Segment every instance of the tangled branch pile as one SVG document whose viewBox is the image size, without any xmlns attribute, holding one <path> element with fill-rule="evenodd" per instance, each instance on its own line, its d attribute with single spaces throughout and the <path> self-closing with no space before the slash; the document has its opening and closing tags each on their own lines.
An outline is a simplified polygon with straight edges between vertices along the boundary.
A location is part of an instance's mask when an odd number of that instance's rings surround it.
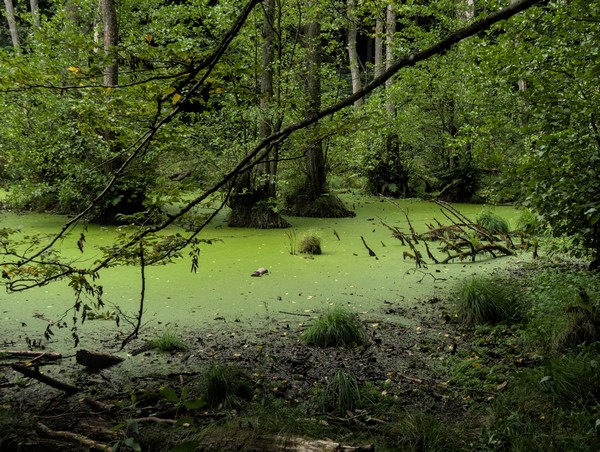
<svg viewBox="0 0 600 452">
<path fill-rule="evenodd" d="M 453 206 L 443 201 L 437 200 L 431 200 L 441 208 L 441 212 L 450 223 L 449 225 L 444 225 L 434 218 L 434 224 L 427 224 L 428 231 L 424 233 L 417 233 L 411 222 L 407 211 L 402 209 L 408 224 L 409 232 L 404 232 L 398 227 L 381 222 L 386 227 L 392 232 L 392 236 L 400 240 L 410 251 L 404 251 L 404 258 L 413 259 L 419 268 L 427 265 L 427 261 L 423 258 L 423 254 L 419 248 L 423 247 L 429 259 L 436 264 L 446 264 L 452 261 L 470 259 L 475 262 L 477 256 L 488 255 L 494 258 L 514 255 L 518 249 L 529 247 L 524 236 L 520 234 L 520 243 L 516 245 L 509 233 L 493 231 L 489 228 L 470 219 Z M 430 242 L 440 242 L 439 250 L 444 256 L 435 256 L 430 247 Z"/>
</svg>

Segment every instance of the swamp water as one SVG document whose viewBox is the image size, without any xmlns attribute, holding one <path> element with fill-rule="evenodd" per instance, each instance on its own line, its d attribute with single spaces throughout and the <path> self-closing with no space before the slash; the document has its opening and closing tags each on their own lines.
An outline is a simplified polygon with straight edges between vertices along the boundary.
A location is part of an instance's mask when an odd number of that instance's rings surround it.
<svg viewBox="0 0 600 452">
<path fill-rule="evenodd" d="M 155 336 L 166 329 L 176 332 L 226 324 L 230 330 L 234 322 L 239 322 L 240 329 L 249 324 L 267 325 L 271 322 L 305 323 L 334 305 L 343 305 L 360 314 L 362 319 L 374 322 L 384 320 L 403 321 L 398 315 L 385 315 L 384 306 L 413 307 L 417 301 L 444 295 L 452 280 L 476 272 L 492 272 L 521 257 L 459 262 L 442 265 L 431 264 L 427 269 L 416 269 L 414 261 L 402 257 L 407 250 L 381 222 L 408 230 L 408 226 L 401 207 L 407 210 L 414 226 L 422 232 L 435 219 L 448 224 L 437 205 L 419 200 L 403 200 L 392 203 L 373 197 L 345 196 L 344 200 L 356 210 L 356 218 L 331 219 L 290 218 L 294 230 L 262 230 L 227 228 L 223 212 L 199 236 L 205 239 L 220 239 L 211 245 L 203 244 L 197 273 L 191 273 L 191 259 L 187 256 L 167 265 L 147 268 L 144 325 L 144 336 Z M 14 348 L 26 348 L 26 338 L 41 340 L 48 321 L 62 318 L 70 328 L 52 328 L 55 334 L 48 348 L 56 351 L 73 346 L 70 336 L 71 314 L 64 315 L 73 305 L 74 295 L 64 282 L 13 294 L 0 293 L 0 329 L 3 341 Z M 116 306 L 133 316 L 139 308 L 141 281 L 139 267 L 120 267 L 103 270 L 99 282 L 104 288 L 105 311 L 114 311 Z M 114 237 L 114 228 L 92 226 L 86 233 L 86 251 L 82 256 L 77 247 L 78 232 L 60 243 L 60 252 L 80 259 L 89 265 L 101 255 L 96 247 L 109 245 Z M 35 214 L 20 215 L 0 213 L 1 227 L 18 227 L 25 233 L 50 233 L 59 230 L 66 217 Z M 87 345 L 86 332 L 92 332 L 114 342 L 116 329 L 114 321 L 95 319 L 78 326 L 83 348 Z M 289 253 L 307 231 L 321 236 L 323 255 L 313 256 Z M 514 225 L 518 213 L 513 207 L 497 207 L 493 210 Z M 483 207 L 479 205 L 456 205 L 459 210 L 474 220 Z M 261 277 L 249 276 L 259 267 L 266 267 L 270 273 Z M 378 257 L 370 257 L 361 240 L 361 235 Z M 121 330 L 132 330 L 121 321 Z M 297 237 L 294 245 L 291 235 Z"/>
</svg>

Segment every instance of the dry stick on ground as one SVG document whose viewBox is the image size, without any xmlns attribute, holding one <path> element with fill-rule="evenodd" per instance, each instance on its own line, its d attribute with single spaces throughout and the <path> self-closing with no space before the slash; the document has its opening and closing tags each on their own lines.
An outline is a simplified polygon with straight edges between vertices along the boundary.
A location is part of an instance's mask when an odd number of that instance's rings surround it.
<svg viewBox="0 0 600 452">
<path fill-rule="evenodd" d="M 309 317 L 312 315 L 308 314 L 300 313 L 296 313 L 285 311 L 281 311 L 280 309 L 279 313 L 290 315 L 299 316 Z"/>
<path fill-rule="evenodd" d="M 26 376 L 37 380 L 50 386 L 63 391 L 69 394 L 74 394 L 81 391 L 81 389 L 77 387 L 71 385 L 60 381 L 48 376 L 41 373 L 37 369 L 17 364 L 14 364 L 10 367 L 14 370 L 21 373 Z"/>
<path fill-rule="evenodd" d="M 72 442 L 74 441 L 81 445 L 93 450 L 97 450 L 107 452 L 112 452 L 113 448 L 106 444 L 95 441 L 83 435 L 65 431 L 56 431 L 51 429 L 39 421 L 36 425 L 39 430 L 45 435 L 51 438 Z"/>
</svg>

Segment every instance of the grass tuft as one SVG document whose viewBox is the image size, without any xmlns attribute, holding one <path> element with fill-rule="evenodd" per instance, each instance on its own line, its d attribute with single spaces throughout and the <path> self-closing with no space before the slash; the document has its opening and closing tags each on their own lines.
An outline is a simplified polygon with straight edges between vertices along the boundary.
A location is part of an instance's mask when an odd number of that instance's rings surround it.
<svg viewBox="0 0 600 452">
<path fill-rule="evenodd" d="M 305 254 L 318 255 L 322 254 L 321 242 L 321 238 L 317 234 L 313 232 L 307 232 L 302 238 L 300 243 L 299 252 Z"/>
<path fill-rule="evenodd" d="M 433 416 L 423 413 L 407 413 L 402 419 L 391 426 L 388 432 L 388 439 L 387 443 L 396 450 L 420 452 L 421 451 L 451 451 L 459 449 L 457 437 L 455 432 Z"/>
<path fill-rule="evenodd" d="M 326 313 L 321 315 L 304 333 L 301 337 L 306 344 L 322 347 L 349 347 L 359 345 L 363 345 L 366 341 L 366 335 L 362 326 L 357 317 L 347 310 L 340 307 L 336 307 Z"/>
<path fill-rule="evenodd" d="M 485 209 L 477 216 L 476 221 L 477 223 L 485 228 L 489 231 L 494 234 L 508 234 L 510 229 L 507 221 L 503 218 L 496 214 L 492 211 L 488 209 Z"/>
<path fill-rule="evenodd" d="M 474 275 L 459 281 L 453 289 L 452 295 L 457 307 L 459 317 L 466 325 L 489 323 L 493 324 L 510 319 L 518 313 L 518 291 L 517 287 L 504 280 L 483 275 Z"/>
<path fill-rule="evenodd" d="M 148 341 L 147 345 L 148 349 L 161 351 L 162 352 L 171 352 L 186 351 L 188 348 L 182 339 L 175 333 L 167 329 L 162 335 L 157 338 Z"/>
<path fill-rule="evenodd" d="M 358 383 L 355 377 L 343 369 L 339 369 L 333 377 L 329 380 L 320 397 L 319 402 L 320 409 L 326 412 L 335 414 L 339 416 L 346 416 L 348 412 L 352 412 L 356 407 L 359 402 L 361 397 Z"/>
<path fill-rule="evenodd" d="M 252 385 L 250 380 L 243 370 L 235 366 L 216 363 L 208 367 L 202 378 L 202 385 L 206 402 L 211 407 L 220 407 L 229 408 L 239 406 L 243 401 L 251 398 L 253 390 Z"/>
</svg>

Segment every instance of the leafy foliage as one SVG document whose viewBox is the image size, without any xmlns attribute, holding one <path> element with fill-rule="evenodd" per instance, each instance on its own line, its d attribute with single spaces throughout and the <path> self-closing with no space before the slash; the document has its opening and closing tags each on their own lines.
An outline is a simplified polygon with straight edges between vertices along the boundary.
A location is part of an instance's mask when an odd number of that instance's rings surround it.
<svg viewBox="0 0 600 452">
<path fill-rule="evenodd" d="M 589 344 L 598 341 L 600 332 L 600 301 L 598 294 L 600 283 L 596 274 L 580 269 L 566 269 L 559 265 L 550 265 L 546 263 L 543 271 L 535 271 L 527 280 L 529 304 L 531 308 L 528 314 L 529 324 L 525 334 L 531 341 L 543 347 L 556 351 L 572 348 L 585 343 Z"/>
</svg>

